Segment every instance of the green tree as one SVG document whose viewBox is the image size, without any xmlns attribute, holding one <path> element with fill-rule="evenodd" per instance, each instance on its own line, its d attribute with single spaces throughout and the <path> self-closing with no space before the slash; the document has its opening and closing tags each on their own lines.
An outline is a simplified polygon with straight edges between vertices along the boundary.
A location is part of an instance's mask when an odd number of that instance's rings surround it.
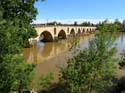
<svg viewBox="0 0 125 93">
<path fill-rule="evenodd" d="M 118 31 L 121 31 L 121 23 L 117 18 L 114 22 L 114 24 L 115 24 Z"/>
<path fill-rule="evenodd" d="M 121 28 L 124 33 L 125 31 L 125 20 L 123 20 L 122 24 L 122 28 Z"/>
<path fill-rule="evenodd" d="M 121 58 L 120 62 L 119 63 L 120 68 L 125 67 L 125 50 L 124 50 L 122 55 Z"/>
<path fill-rule="evenodd" d="M 21 44 L 23 45 L 21 46 L 25 46 L 25 45 L 29 38 L 36 36 L 37 36 L 36 32 L 33 27 L 32 27 L 30 23 L 34 20 L 32 19 L 35 19 L 37 13 L 37 9 L 34 6 L 34 2 L 35 4 L 36 0 L 26 1 L 28 0 L 18 0 L 20 1 L 12 0 L 2 0 L 0 1 L 1 9 L 1 14 L 2 12 L 1 18 L 6 21 L 5 26 L 8 25 L 8 28 L 10 31 L 10 26 L 14 27 L 12 28 L 11 28 L 13 31 L 11 32 L 17 31 L 15 32 L 19 32 L 17 34 L 18 38 L 16 38 L 16 41 L 20 43 Z"/>
<path fill-rule="evenodd" d="M 40 90 L 42 90 L 49 91 L 50 89 L 51 84 L 52 86 L 52 80 L 54 79 L 54 75 L 51 71 L 51 73 L 44 75 L 42 75 L 39 82 L 38 81 L 38 86 Z"/>
<path fill-rule="evenodd" d="M 98 27 L 100 32 L 96 34 L 94 38 L 91 39 L 89 43 L 89 47 L 86 49 L 78 51 L 74 57 L 70 59 L 69 60 L 66 67 L 61 68 L 61 73 L 60 82 L 66 86 L 67 87 L 67 91 L 71 93 L 82 93 L 80 92 L 88 93 L 92 93 L 93 90 L 102 91 L 112 86 L 113 84 L 111 81 L 112 78 L 115 74 L 114 69 L 115 71 L 115 66 L 114 62 L 115 60 L 114 56 L 116 52 L 116 49 L 114 43 L 115 40 L 114 31 L 116 31 L 116 28 L 114 24 L 110 25 L 104 24 Z"/>
<path fill-rule="evenodd" d="M 33 70 L 35 65 L 25 64 L 27 63 L 23 62 L 22 56 L 17 55 L 13 55 L 9 54 L 9 55 L 4 56 L 3 62 L 1 64 L 1 68 L 0 68 L 2 72 L 0 74 L 2 74 L 0 80 L 1 84 L 0 87 L 0 91 L 5 92 L 3 93 L 8 93 L 10 91 L 19 91 L 19 92 L 23 89 L 28 89 L 28 85 L 30 84 L 34 74 Z"/>
<path fill-rule="evenodd" d="M 36 36 L 36 33 L 34 29 L 31 25 L 31 23 L 35 18 L 37 14 L 37 10 L 34 6 L 34 3 L 38 0 L 0 0 L 0 40 L 0 80 L 0 91 L 3 93 L 8 93 L 13 90 L 15 90 L 21 92 L 22 89 L 28 89 L 28 85 L 30 84 L 33 77 L 33 72 L 35 65 L 31 64 L 26 64 L 22 56 L 22 48 L 27 45 L 26 44 L 29 38 L 32 37 Z"/>
<path fill-rule="evenodd" d="M 79 25 L 86 26 L 92 26 L 93 24 L 89 22 L 84 22 Z"/>
<path fill-rule="evenodd" d="M 102 23 L 105 24 L 109 24 L 109 19 L 106 18 Z"/>
<path fill-rule="evenodd" d="M 77 21 L 75 21 L 74 24 L 74 26 L 77 26 Z"/>
<path fill-rule="evenodd" d="M 61 22 L 58 22 L 55 21 L 47 23 L 47 25 L 62 25 Z"/>
</svg>

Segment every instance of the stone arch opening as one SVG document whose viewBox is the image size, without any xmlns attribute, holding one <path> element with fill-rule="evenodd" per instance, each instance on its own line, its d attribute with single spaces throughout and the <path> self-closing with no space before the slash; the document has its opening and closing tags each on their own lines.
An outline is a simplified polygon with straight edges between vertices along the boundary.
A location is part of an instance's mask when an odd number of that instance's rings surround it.
<svg viewBox="0 0 125 93">
<path fill-rule="evenodd" d="M 79 30 L 78 28 L 78 34 L 82 33 L 81 32 L 80 28 Z"/>
<path fill-rule="evenodd" d="M 52 42 L 53 40 L 52 34 L 48 31 L 45 31 L 41 33 L 40 36 L 42 42 Z"/>
<path fill-rule="evenodd" d="M 66 34 L 64 30 L 61 30 L 58 35 L 58 38 L 61 39 L 66 39 Z"/>
<path fill-rule="evenodd" d="M 89 29 L 87 29 L 87 32 L 89 32 Z"/>
<path fill-rule="evenodd" d="M 85 29 L 83 29 L 83 34 L 85 31 Z"/>
<path fill-rule="evenodd" d="M 73 36 L 75 36 L 75 30 L 73 29 L 71 29 L 70 35 Z"/>
</svg>

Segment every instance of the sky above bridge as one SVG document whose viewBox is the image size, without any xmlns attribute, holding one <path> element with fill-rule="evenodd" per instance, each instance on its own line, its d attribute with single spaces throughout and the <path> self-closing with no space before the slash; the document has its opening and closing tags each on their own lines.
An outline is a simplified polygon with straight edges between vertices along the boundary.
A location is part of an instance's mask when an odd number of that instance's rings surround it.
<svg viewBox="0 0 125 93">
<path fill-rule="evenodd" d="M 60 21 L 64 23 L 73 23 L 75 21 L 81 22 L 84 21 L 88 21 L 95 22 L 95 23 L 99 21 L 103 20 L 107 18 L 111 20 L 111 21 L 117 18 L 117 19 L 121 20 L 125 18 L 125 0 L 46 0 L 46 1 L 41 3 L 40 1 L 35 4 L 36 9 L 37 7 L 38 9 L 39 14 L 37 16 L 37 20 L 33 22 L 38 23 L 44 23 L 56 20 L 56 21 Z"/>
</svg>

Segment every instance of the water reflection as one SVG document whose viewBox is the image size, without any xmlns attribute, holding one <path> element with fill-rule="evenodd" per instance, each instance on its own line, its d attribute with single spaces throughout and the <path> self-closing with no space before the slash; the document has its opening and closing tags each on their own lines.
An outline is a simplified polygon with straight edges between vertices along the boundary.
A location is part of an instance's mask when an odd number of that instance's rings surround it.
<svg viewBox="0 0 125 93">
<path fill-rule="evenodd" d="M 63 53 L 68 51 L 73 45 L 73 37 L 71 37 L 71 38 L 63 40 L 61 40 L 58 42 L 54 42 L 44 43 L 40 41 L 37 42 L 36 46 L 34 46 L 30 48 L 25 48 L 23 52 L 25 58 L 27 63 L 35 63 L 37 64 L 45 62 L 50 59 L 53 58 L 57 57 L 58 55 L 63 54 Z M 80 47 L 83 48 L 88 46 L 88 41 L 91 37 L 95 36 L 91 34 L 90 36 L 81 36 L 79 37 Z"/>
<path fill-rule="evenodd" d="M 72 38 L 70 38 L 66 40 L 62 40 L 58 42 L 54 42 L 48 43 L 38 42 L 36 46 L 34 46 L 31 48 L 25 48 L 23 52 L 24 56 L 25 60 L 26 58 L 27 63 L 37 63 L 37 64 L 45 62 L 50 59 L 58 56 L 58 55 L 63 53 L 69 50 L 69 49 L 72 45 Z M 125 44 L 125 33 L 118 33 L 117 35 L 116 44 L 117 42 L 118 53 L 122 52 L 123 48 L 124 50 Z M 93 35 L 89 35 L 91 36 L 80 36 L 80 47 L 83 48 L 87 47 L 88 45 L 88 43 L 89 39 L 93 37 Z"/>
<path fill-rule="evenodd" d="M 119 33 L 118 32 L 116 41 L 117 45 L 118 52 L 120 55 L 121 51 L 122 53 L 125 48 L 125 33 L 121 32 L 122 33 Z"/>
<path fill-rule="evenodd" d="M 41 54 L 44 49 L 44 45 L 45 47 L 44 41 L 43 43 L 40 39 L 38 42 L 38 44 L 40 48 L 39 50 Z"/>
<path fill-rule="evenodd" d="M 70 47 L 71 47 L 73 42 L 71 37 L 70 39 L 69 37 L 69 39 L 59 41 L 59 42 L 43 43 L 37 43 L 37 45 L 32 47 L 33 48 L 25 48 L 23 52 L 24 56 L 25 59 L 27 63 L 34 63 L 39 64 L 36 67 L 36 73 L 35 77 L 36 77 L 34 81 L 35 82 L 38 80 L 41 75 L 46 73 L 53 72 L 54 72 L 55 78 L 56 81 L 58 78 L 59 71 L 58 70 L 57 65 L 65 65 L 68 59 L 68 58 L 72 56 L 68 51 Z M 118 32 L 116 41 L 117 45 L 118 53 L 120 54 L 125 47 L 125 33 L 119 33 Z M 88 42 L 94 35 L 92 34 L 88 36 L 80 36 L 80 47 L 83 48 L 88 47 Z M 119 72 L 122 73 L 122 72 L 123 71 Z M 33 83 L 35 84 L 37 83 L 35 83 Z"/>
<path fill-rule="evenodd" d="M 63 41 L 48 43 L 38 42 L 37 45 L 31 48 L 25 48 L 23 52 L 25 58 L 28 63 L 38 63 L 36 64 L 44 62 L 52 58 L 57 56 L 58 55 L 67 51 L 69 46 L 67 45 L 69 44 L 67 40 L 61 40 Z"/>
</svg>

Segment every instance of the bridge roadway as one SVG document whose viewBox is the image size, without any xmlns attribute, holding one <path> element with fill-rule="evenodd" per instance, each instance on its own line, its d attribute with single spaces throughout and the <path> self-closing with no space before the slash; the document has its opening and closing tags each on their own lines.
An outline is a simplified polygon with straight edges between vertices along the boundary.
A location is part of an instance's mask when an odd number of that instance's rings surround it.
<svg viewBox="0 0 125 93">
<path fill-rule="evenodd" d="M 84 26 L 34 26 L 36 31 L 37 31 L 38 36 L 34 39 L 38 41 L 41 37 L 42 39 L 42 41 L 45 42 L 50 42 L 60 39 L 65 39 L 69 37 L 67 36 L 75 36 L 75 35 L 84 33 L 84 34 L 88 33 L 93 32 L 96 30 L 96 27 L 92 27 L 88 26 L 90 27 Z"/>
</svg>

